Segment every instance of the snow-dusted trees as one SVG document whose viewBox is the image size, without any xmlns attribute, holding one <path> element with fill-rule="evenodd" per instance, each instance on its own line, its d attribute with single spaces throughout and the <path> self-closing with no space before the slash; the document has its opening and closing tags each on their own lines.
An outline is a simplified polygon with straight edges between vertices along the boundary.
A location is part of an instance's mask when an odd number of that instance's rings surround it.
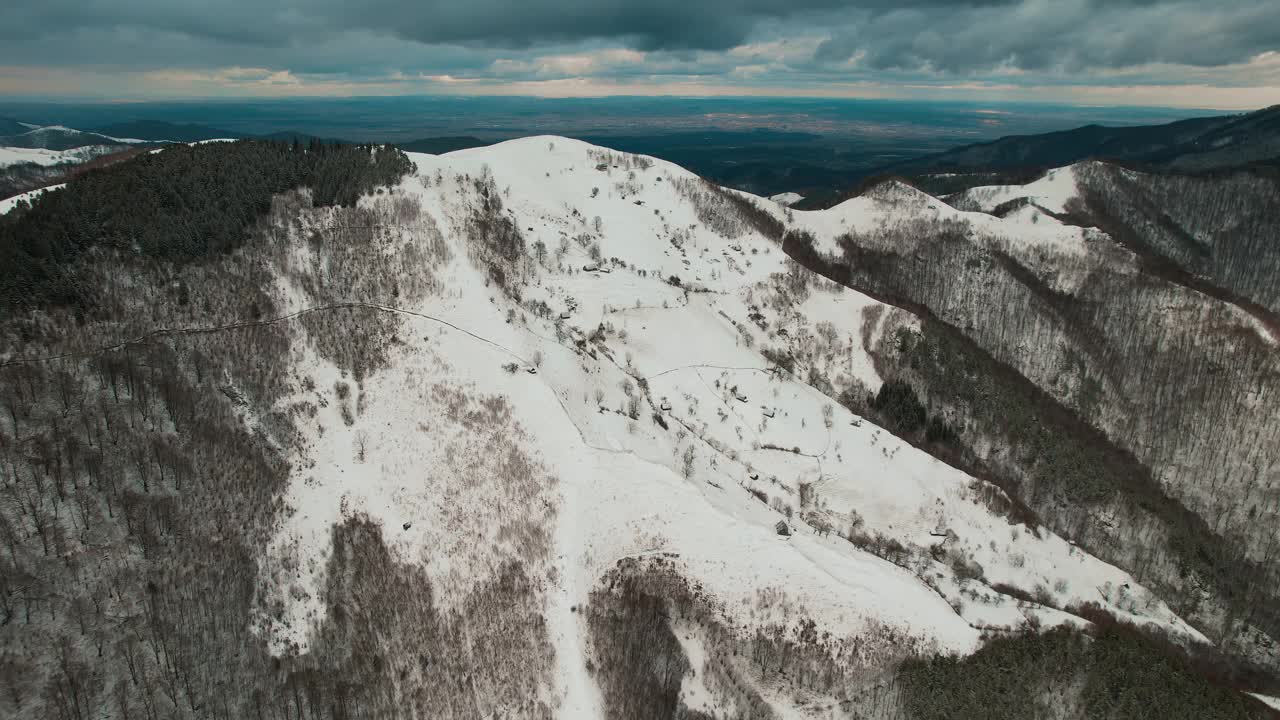
<svg viewBox="0 0 1280 720">
<path fill-rule="evenodd" d="M 677 191 L 693 205 L 699 221 L 713 232 L 730 239 L 742 236 L 745 232 L 754 231 L 775 240 L 782 236 L 784 227 L 781 221 L 746 197 L 732 190 L 727 190 L 699 178 L 677 177 L 671 181 Z"/>
<path fill-rule="evenodd" d="M 1077 165 L 1076 175 L 1082 189 L 1082 200 L 1075 209 L 1085 220 L 1107 229 L 1114 237 L 1150 259 L 1150 269 L 1213 294 L 1215 289 L 1231 298 L 1247 300 L 1268 310 L 1274 323 L 1280 312 L 1280 244 L 1276 242 L 1276 228 L 1280 226 L 1280 178 L 1267 174 L 1241 171 L 1204 176 L 1132 172 L 1103 162 Z"/>
<path fill-rule="evenodd" d="M 526 273 L 535 270 L 528 262 L 522 262 L 527 253 L 526 242 L 519 227 L 505 211 L 503 201 L 489 168 L 485 165 L 479 177 L 470 179 L 471 191 L 470 206 L 465 218 L 464 235 L 468 242 L 468 250 L 473 262 L 487 270 L 490 280 L 518 300 L 519 290 Z"/>
<path fill-rule="evenodd" d="M 685 448 L 681 455 L 681 473 L 686 480 L 692 479 L 695 472 L 697 455 L 696 450 L 693 443 L 689 443 Z"/>
<path fill-rule="evenodd" d="M 685 705 L 690 698 L 680 688 L 692 680 L 709 695 L 699 699 L 714 707 L 733 707 L 737 718 L 776 718 L 772 704 L 823 696 L 854 716 L 894 717 L 892 709 L 898 705 L 896 682 L 887 682 L 882 668 L 892 667 L 913 654 L 930 654 L 930 648 L 915 637 L 872 621 L 857 635 L 839 638 L 828 633 L 777 588 L 757 588 L 749 608 L 755 618 L 771 618 L 744 634 L 698 586 L 681 575 L 679 564 L 661 556 L 624 559 L 608 570 L 584 607 L 590 639 L 590 664 L 603 695 L 606 718 L 707 718 L 705 711 Z M 702 649 L 697 657 L 685 653 L 686 642 Z M 770 687 L 771 700 L 766 701 L 757 688 Z"/>
<path fill-rule="evenodd" d="M 1220 298 L 1205 296 L 1132 262 L 1130 254 L 1098 235 L 1085 244 L 1086 253 L 1072 255 L 1029 250 L 984 237 L 962 222 L 915 221 L 840 238 L 841 258 L 823 257 L 801 232 L 784 238 L 785 251 L 812 270 L 926 318 L 922 332 L 888 337 L 876 357 L 894 381 L 908 382 L 922 404 L 948 419 L 927 429 L 932 439 L 961 440 L 958 453 L 931 446 L 932 451 L 980 477 L 989 477 L 1056 530 L 1161 589 L 1220 640 L 1257 626 L 1273 636 L 1280 632 L 1273 587 L 1280 587 L 1280 543 L 1268 529 L 1280 513 L 1276 476 L 1263 449 L 1280 443 L 1280 426 L 1270 420 L 1280 411 L 1280 360 L 1265 335 L 1269 330 Z M 1211 588 L 1213 610 L 1197 616 L 1205 588 Z"/>
</svg>

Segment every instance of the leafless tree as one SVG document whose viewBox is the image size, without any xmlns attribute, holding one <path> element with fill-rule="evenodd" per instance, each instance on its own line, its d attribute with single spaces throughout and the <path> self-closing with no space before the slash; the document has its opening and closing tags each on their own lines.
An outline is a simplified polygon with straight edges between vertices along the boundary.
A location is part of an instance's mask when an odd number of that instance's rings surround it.
<svg viewBox="0 0 1280 720">
<path fill-rule="evenodd" d="M 356 448 L 358 461 L 363 463 L 365 461 L 369 440 L 367 432 L 363 430 L 358 430 L 354 436 L 354 443 Z"/>
</svg>

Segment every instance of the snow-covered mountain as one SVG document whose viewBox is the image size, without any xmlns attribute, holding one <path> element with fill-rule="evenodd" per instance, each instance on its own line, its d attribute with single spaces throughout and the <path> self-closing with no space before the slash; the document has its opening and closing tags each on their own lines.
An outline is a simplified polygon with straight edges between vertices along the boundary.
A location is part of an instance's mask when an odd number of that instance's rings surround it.
<svg viewBox="0 0 1280 720">
<path fill-rule="evenodd" d="M 0 137 L 0 146 L 11 148 L 44 149 L 52 151 L 61 151 L 93 146 L 138 144 L 146 141 L 129 138 L 117 138 L 58 125 L 34 127 L 18 134 Z"/>
<path fill-rule="evenodd" d="M 98 156 L 119 150 L 119 146 L 111 145 L 91 145 L 68 150 L 50 150 L 38 148 L 0 147 L 0 168 L 12 165 L 29 163 L 44 166 L 83 162 Z"/>
<path fill-rule="evenodd" d="M 536 495 L 506 499 L 518 505 L 541 499 L 556 511 L 543 518 L 549 541 L 543 561 L 556 571 L 544 600 L 566 705 L 591 709 L 597 704 L 582 677 L 584 630 L 569 608 L 586 603 L 600 580 L 627 558 L 661 557 L 702 588 L 731 624 L 751 634 L 777 620 L 774 607 L 755 608 L 763 590 L 775 589 L 776 603 L 837 637 L 859 637 L 878 625 L 939 651 L 971 653 L 984 633 L 1018 629 L 1032 616 L 1048 625 L 1080 621 L 1055 609 L 1100 600 L 1115 612 L 1200 637 L 1128 575 L 1073 548 L 1070 543 L 999 517 L 982 498 L 998 491 L 927 456 L 776 367 L 761 351 L 775 327 L 796 338 L 834 332 L 834 369 L 875 393 L 881 382 L 865 343 L 917 319 L 846 288 L 800 275 L 776 244 L 735 223 L 730 204 L 681 169 L 659 162 L 619 155 L 564 139 L 536 137 L 442 157 L 412 156 L 419 172 L 396 192 L 439 226 L 453 261 L 433 272 L 442 288 L 403 305 L 405 345 L 360 387 L 367 415 L 345 428 L 337 401 L 299 431 L 311 435 L 293 464 L 301 468 L 286 498 L 298 511 L 280 530 L 274 546 L 300 553 L 304 567 L 324 568 L 329 558 L 331 527 L 347 513 L 366 512 L 385 528 L 414 527 L 391 535 L 391 547 L 406 561 L 447 548 L 449 574 L 466 567 L 464 589 L 481 583 L 507 549 L 486 501 L 466 510 L 440 502 L 465 469 L 447 464 L 449 436 L 425 440 L 414 418 L 446 415 L 451 394 L 440 404 L 414 391 L 426 367 L 445 369 L 448 390 L 504 399 L 527 454 L 540 460 L 557 486 L 529 488 Z M 534 255 L 516 264 L 518 303 L 471 263 L 472 248 L 454 243 L 478 202 L 499 202 Z M 286 631 L 264 631 L 281 650 L 288 641 L 304 649 L 313 623 L 324 615 L 322 572 L 279 590 L 287 609 Z M 315 401 L 342 379 L 342 368 L 301 349 L 291 374 L 315 378 L 320 394 L 300 393 L 292 402 Z M 857 517 L 860 532 L 902 543 L 906 569 L 862 551 L 842 537 Z M 317 302 L 286 268 L 279 286 L 284 310 L 299 313 Z M 804 221 L 839 226 L 878 221 L 874 213 L 839 209 Z M 1022 606 L 1016 598 L 990 590 L 991 582 L 1049 595 L 1047 602 Z M 933 547 L 982 569 L 983 583 L 930 556 Z M 700 213 L 722 213 L 723 235 L 710 228 Z M 370 434 L 363 463 L 352 448 L 361 432 Z M 415 467 L 434 477 L 406 485 Z M 1145 599 L 1130 612 L 1126 593 Z M 520 365 L 514 374 L 497 371 L 509 361 Z"/>
<path fill-rule="evenodd" d="M 129 150 L 143 141 L 111 137 L 60 126 L 40 126 L 0 118 L 0 131 L 9 130 L 14 132 L 0 134 L 0 201 L 11 207 L 16 195 L 65 181 L 96 159 Z"/>
<path fill-rule="evenodd" d="M 966 418 L 973 457 L 947 450 L 935 434 L 891 426 L 900 379 L 894 350 L 945 319 L 960 328 L 978 316 L 869 285 L 863 293 L 805 259 L 844 257 L 853 269 L 931 253 L 927 223 L 1046 279 L 1052 293 L 1073 293 L 1104 272 L 1137 272 L 1101 230 L 1062 221 L 1079 190 L 1074 165 L 1027 186 L 974 189 L 952 205 L 893 183 L 827 210 L 806 212 L 711 185 L 674 165 L 557 137 L 532 137 L 440 156 L 409 154 L 416 170 L 352 208 L 313 207 L 305 190 L 278 198 L 257 241 L 206 264 L 120 275 L 107 263 L 98 271 L 103 293 L 152 310 L 146 320 L 101 324 L 75 342 L 6 343 L 6 369 L 40 367 L 33 357 L 89 351 L 83 368 L 103 366 L 96 349 L 143 335 L 202 390 L 187 391 L 244 458 L 181 456 L 193 430 L 169 396 L 136 425 L 152 431 L 158 485 L 175 503 L 208 502 L 208 518 L 179 531 L 209 546 L 250 548 L 249 577 L 235 586 L 244 626 L 155 626 L 154 670 L 103 670 L 75 687 L 112 717 L 122 714 L 112 692 L 156 703 L 155 714 L 245 716 L 258 704 L 284 713 L 434 717 L 924 717 L 933 657 L 966 657 L 1030 633 L 1056 639 L 1131 625 L 1194 653 L 1234 649 L 1205 618 L 1220 611 L 1211 587 L 1195 617 L 1175 611 L 1163 570 L 1132 563 L 1127 549 L 1099 558 L 1094 536 L 1048 517 L 1047 506 L 1001 487 L 1002 450 Z M 1086 668 L 1030 675 L 1035 703 L 1077 718 L 1096 700 Z M 191 490 L 211 461 L 241 474 L 250 466 L 277 467 L 279 483 L 254 490 Z M 155 575 L 150 600 L 102 596 L 123 615 L 171 602 L 179 587 L 219 576 L 191 569 L 188 577 Z M 242 692 L 184 664 L 189 648 L 240 647 L 220 672 L 259 690 Z M 1245 310 L 1217 303 L 1214 320 L 1273 345 L 1266 326 Z M 38 616 L 2 631 L 37 648 L 60 632 Z M 31 665 L 31 687 L 69 685 L 52 652 Z M 57 519 L 71 555 L 89 553 L 94 544 L 71 512 Z M 89 395 L 117 393 L 117 368 L 96 376 L 69 364 Z M 1050 353 L 1015 367 L 1032 382 L 1053 388 Z M 1262 706 L 1231 690 L 1215 707 L 1260 715 Z M 4 699 L 7 716 L 35 717 L 52 704 Z M 169 519 L 137 515 L 164 538 Z M 800 263 L 788 253 L 798 236 L 810 244 Z M 1164 540 L 1114 537 L 1121 549 Z M 263 499 L 240 516 L 239 493 Z M 105 436 L 87 431 L 98 458 Z M 1274 505 L 1256 521 L 1276 527 Z M 127 560 L 147 574 L 147 553 Z M 31 432 L 15 418 L 9 437 Z"/>
</svg>

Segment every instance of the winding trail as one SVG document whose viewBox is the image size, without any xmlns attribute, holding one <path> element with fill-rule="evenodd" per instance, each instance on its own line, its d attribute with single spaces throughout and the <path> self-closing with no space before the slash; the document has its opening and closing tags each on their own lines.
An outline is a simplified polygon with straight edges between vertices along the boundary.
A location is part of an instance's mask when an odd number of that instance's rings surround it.
<svg viewBox="0 0 1280 720">
<path fill-rule="evenodd" d="M 211 334 L 216 332 L 265 326 L 293 320 L 315 313 L 343 309 L 367 309 L 422 318 L 445 326 L 485 343 L 526 364 L 528 360 L 504 346 L 443 319 L 407 309 L 367 302 L 339 302 L 306 308 L 278 317 L 254 321 L 244 321 L 211 326 L 178 328 L 162 328 L 150 331 L 139 336 L 95 349 L 33 358 L 16 358 L 0 363 L 0 368 L 18 365 L 40 363 L 82 357 L 90 357 L 119 350 L 132 345 L 144 344 L 154 339 L 167 336 Z"/>
</svg>

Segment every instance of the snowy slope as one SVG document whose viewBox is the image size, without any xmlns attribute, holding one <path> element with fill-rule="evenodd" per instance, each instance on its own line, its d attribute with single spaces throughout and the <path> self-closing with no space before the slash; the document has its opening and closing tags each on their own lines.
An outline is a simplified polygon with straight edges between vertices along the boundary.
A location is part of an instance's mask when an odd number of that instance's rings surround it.
<svg viewBox="0 0 1280 720">
<path fill-rule="evenodd" d="M 81 139 L 92 140 L 104 139 L 110 141 L 127 144 L 145 143 L 149 141 L 132 138 L 120 138 L 83 131 L 59 125 L 37 127 L 14 137 L 23 141 L 24 146 L 36 148 L 45 147 L 51 144 Z"/>
<path fill-rule="evenodd" d="M 40 148 L 0 147 L 0 168 L 12 165 L 28 163 L 46 166 L 69 162 L 81 162 L 115 151 L 115 146 L 93 145 L 67 150 L 51 150 Z"/>
<path fill-rule="evenodd" d="M 870 237 L 887 228 L 920 221 L 964 223 L 978 238 L 996 244 L 1020 258 L 1032 258 L 1045 251 L 1072 256 L 1081 256 L 1087 252 L 1086 245 L 1097 232 L 1093 229 L 1066 225 L 1032 206 L 1003 218 L 993 216 L 984 211 L 1007 200 L 1025 197 L 1036 185 L 981 188 L 975 190 L 990 191 L 992 200 L 980 203 L 984 210 L 973 212 L 961 211 L 942 201 L 903 183 L 889 181 L 829 209 L 820 211 L 793 211 L 795 226 L 813 233 L 821 251 L 838 254 L 837 237 L 848 232 Z M 1050 209 L 1059 208 L 1071 195 L 1062 191 L 1061 177 L 1070 177 L 1070 167 L 1050 172 L 1056 180 L 1050 189 L 1059 195 L 1046 195 Z"/>
<path fill-rule="evenodd" d="M 66 184 L 56 184 L 23 193 L 6 199 L 0 200 L 0 215 L 7 213 L 13 209 L 19 201 L 24 201 L 31 202 L 40 196 L 47 192 L 62 188 Z"/>
<path fill-rule="evenodd" d="M 1073 198 L 1079 196 L 1075 169 L 1076 165 L 1049 170 L 1039 179 L 1025 185 L 982 186 L 965 191 L 962 196 L 976 204 L 982 211 L 991 211 L 1003 203 L 1022 198 L 1028 198 L 1033 204 L 1053 213 L 1061 214 L 1065 212 L 1067 203 Z"/>
<path fill-rule="evenodd" d="M 1280 698 L 1256 693 L 1248 693 L 1252 696 L 1274 710 L 1280 712 Z"/>
<path fill-rule="evenodd" d="M 788 287 L 787 274 L 797 272 L 776 242 L 748 229 L 728 238 L 709 229 L 687 191 L 695 176 L 664 161 L 619 154 L 564 138 L 532 137 L 440 156 L 411 155 L 418 170 L 390 193 L 418 207 L 423 217 L 386 241 L 389 258 L 427 241 L 436 227 L 449 255 L 430 271 L 439 283 L 424 295 L 381 300 L 398 325 L 391 360 L 360 383 L 308 348 L 301 328 L 292 361 L 295 393 L 286 405 L 316 409 L 300 426 L 287 505 L 294 510 L 274 540 L 263 573 L 297 571 L 259 604 L 283 603 L 283 623 L 264 615 L 257 629 L 277 652 L 306 652 L 309 634 L 324 614 L 323 585 L 333 523 L 360 513 L 379 521 L 398 560 L 422 565 L 438 589 L 436 604 L 447 609 L 514 556 L 546 571 L 540 596 L 558 663 L 554 693 L 562 717 L 599 717 L 600 696 L 585 665 L 591 643 L 579 607 L 620 559 L 664 555 L 715 600 L 726 624 L 747 635 L 766 623 L 802 614 L 836 637 L 855 637 L 884 625 L 941 653 L 972 653 L 989 634 L 1015 630 L 1033 619 L 1044 626 L 1086 623 L 1061 610 L 1090 601 L 1134 622 L 1156 624 L 1189 641 L 1205 640 L 1133 578 L 1043 529 L 1033 530 L 993 513 L 982 497 L 1000 492 L 906 444 L 793 376 L 775 370 L 763 348 L 820 348 L 810 354 L 838 389 L 857 383 L 872 392 L 881 384 L 865 344 L 890 322 L 911 325 L 909 314 L 820 279 L 809 278 L 803 292 Z M 906 186 L 891 186 L 824 211 L 795 213 L 794 223 L 832 248 L 836 234 L 894 222 L 904 209 L 980 223 L 995 237 L 1069 249 L 1081 240 L 1079 228 L 957 211 Z M 482 178 L 489 178 L 525 244 L 516 301 L 477 266 L 466 230 Z M 311 261 L 299 230 L 291 266 L 277 268 L 280 306 L 293 312 L 318 304 L 302 277 Z M 496 483 L 498 437 L 532 458 L 522 484 Z M 907 551 L 896 565 L 845 539 L 855 526 L 862 535 L 893 539 Z M 465 420 L 484 406 L 504 431 L 490 438 Z M 348 382 L 363 409 L 351 423 L 337 387 Z M 961 578 L 941 554 L 982 566 L 978 577 Z M 713 703 L 706 688 L 690 678 L 684 689 L 693 703 Z M 991 588 L 1000 583 L 1041 599 L 1024 603 Z M 1043 190 L 1046 207 L 1061 208 L 1062 190 Z M 695 630 L 682 643 L 692 657 L 700 652 Z M 545 535 L 547 547 L 510 539 Z M 764 590 L 783 601 L 761 604 Z"/>
</svg>

